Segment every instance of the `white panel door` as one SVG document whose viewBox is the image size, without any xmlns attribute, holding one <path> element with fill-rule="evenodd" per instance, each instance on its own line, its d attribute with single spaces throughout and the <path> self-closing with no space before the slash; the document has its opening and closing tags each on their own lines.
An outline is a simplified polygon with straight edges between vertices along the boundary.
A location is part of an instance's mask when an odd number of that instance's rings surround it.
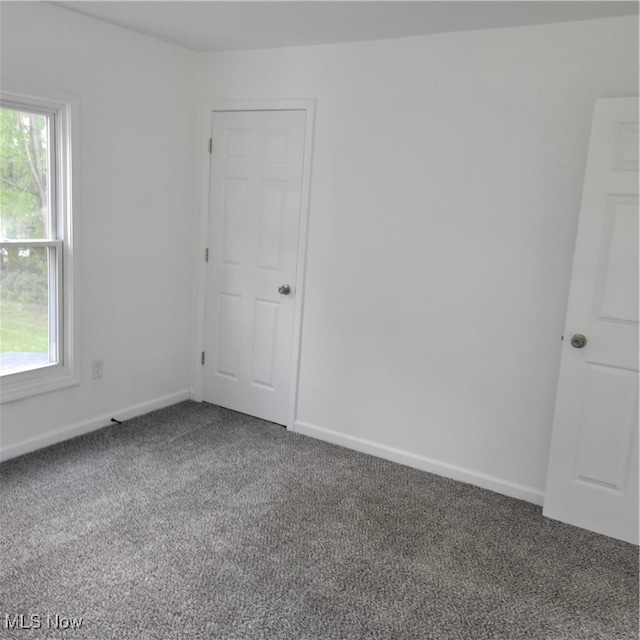
<svg viewBox="0 0 640 640">
<path fill-rule="evenodd" d="M 306 112 L 302 110 L 278 111 L 222 111 L 213 113 L 209 235 L 209 259 L 206 277 L 205 360 L 203 378 L 203 400 L 281 424 L 287 421 L 293 334 L 294 305 L 300 220 Z"/>
<path fill-rule="evenodd" d="M 546 516 L 637 544 L 638 538 L 638 100 L 633 98 L 599 100 L 596 104 L 587 163 L 565 330 L 544 505 Z M 587 339 L 582 347 L 581 335 Z"/>
</svg>

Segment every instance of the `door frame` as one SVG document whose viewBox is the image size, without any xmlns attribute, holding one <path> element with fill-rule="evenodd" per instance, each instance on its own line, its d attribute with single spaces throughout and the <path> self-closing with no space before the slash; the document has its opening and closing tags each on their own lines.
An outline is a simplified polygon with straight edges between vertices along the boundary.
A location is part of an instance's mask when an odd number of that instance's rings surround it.
<svg viewBox="0 0 640 640">
<path fill-rule="evenodd" d="M 197 294 L 196 325 L 194 349 L 194 400 L 202 402 L 204 379 L 200 353 L 204 352 L 206 288 L 206 268 L 205 257 L 209 227 L 211 156 L 207 145 L 211 134 L 213 113 L 224 111 L 261 111 L 302 110 L 306 112 L 300 215 L 297 255 L 291 361 L 286 428 L 292 432 L 296 417 L 304 302 L 310 198 L 311 170 L 315 116 L 315 98 L 296 99 L 274 99 L 264 100 L 242 99 L 214 101 L 203 106 L 201 110 L 199 133 L 197 138 L 200 175 L 200 220 L 196 242 L 197 250 Z"/>
</svg>

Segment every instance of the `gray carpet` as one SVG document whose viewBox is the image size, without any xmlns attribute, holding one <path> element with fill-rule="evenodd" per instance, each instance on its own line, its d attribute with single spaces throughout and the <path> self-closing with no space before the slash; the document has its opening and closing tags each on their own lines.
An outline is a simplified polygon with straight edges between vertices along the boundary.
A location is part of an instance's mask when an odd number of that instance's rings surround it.
<svg viewBox="0 0 640 640">
<path fill-rule="evenodd" d="M 187 402 L 0 464 L 1 547 L 0 592 L 1 638 L 80 638 L 88 640 L 236 638 L 241 639 L 432 639 L 437 640 L 638 639 L 638 550 L 634 546 L 545 519 L 536 506 L 294 434 L 278 426 L 209 405 Z M 82 618 L 81 629 L 56 630 L 55 625 L 68 626 L 72 617 Z"/>
</svg>

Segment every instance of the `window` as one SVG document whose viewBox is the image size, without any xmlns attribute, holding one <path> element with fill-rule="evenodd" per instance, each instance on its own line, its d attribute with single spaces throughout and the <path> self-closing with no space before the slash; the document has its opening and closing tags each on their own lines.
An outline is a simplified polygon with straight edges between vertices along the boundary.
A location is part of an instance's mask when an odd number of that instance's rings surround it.
<svg viewBox="0 0 640 640">
<path fill-rule="evenodd" d="M 0 374 L 3 402 L 77 383 L 73 334 L 73 256 L 70 124 L 71 104 L 7 95 L 3 93 L 0 97 Z"/>
</svg>

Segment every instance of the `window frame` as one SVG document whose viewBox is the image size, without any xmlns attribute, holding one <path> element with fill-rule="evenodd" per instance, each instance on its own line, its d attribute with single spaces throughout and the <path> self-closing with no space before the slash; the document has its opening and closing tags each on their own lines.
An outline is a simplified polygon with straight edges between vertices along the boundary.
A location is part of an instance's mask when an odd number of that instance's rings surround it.
<svg viewBox="0 0 640 640">
<path fill-rule="evenodd" d="M 48 247 L 50 273 L 49 282 L 49 310 L 50 349 L 53 335 L 55 361 L 28 370 L 0 375 L 0 404 L 80 384 L 79 317 L 79 255 L 79 235 L 77 221 L 77 139 L 78 101 L 75 96 L 49 91 L 27 92 L 7 88 L 3 82 L 0 98 L 1 107 L 46 115 L 50 118 L 50 186 L 51 228 L 46 239 L 1 240 L 2 247 Z"/>
</svg>

